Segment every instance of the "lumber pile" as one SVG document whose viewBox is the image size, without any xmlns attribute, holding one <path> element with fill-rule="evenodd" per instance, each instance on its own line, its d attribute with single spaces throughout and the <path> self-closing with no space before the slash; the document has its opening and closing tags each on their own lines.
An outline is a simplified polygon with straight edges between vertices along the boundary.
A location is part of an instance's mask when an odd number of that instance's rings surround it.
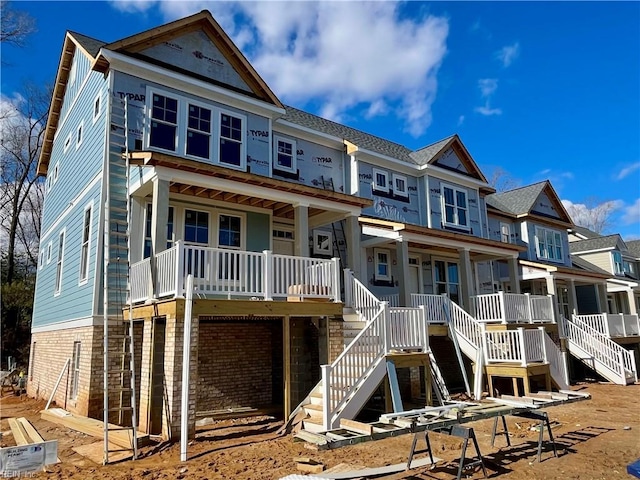
<svg viewBox="0 0 640 480">
<path fill-rule="evenodd" d="M 102 421 L 70 413 L 63 409 L 59 408 L 52 408 L 50 409 L 41 411 L 41 418 L 48 421 L 59 424 L 76 431 L 102 439 L 104 436 L 104 424 Z M 130 429 L 110 431 L 113 429 L 122 428 L 116 425 L 109 424 L 109 442 L 126 449 L 132 448 L 131 433 Z M 149 437 L 146 433 L 137 432 L 137 441 L 139 447 L 149 444 Z"/>
<path fill-rule="evenodd" d="M 22 446 L 31 444 L 44 443 L 45 441 L 29 421 L 23 417 L 17 418 L 9 418 L 8 420 L 11 431 L 17 446 Z M 60 462 L 59 457 L 55 461 Z"/>
</svg>

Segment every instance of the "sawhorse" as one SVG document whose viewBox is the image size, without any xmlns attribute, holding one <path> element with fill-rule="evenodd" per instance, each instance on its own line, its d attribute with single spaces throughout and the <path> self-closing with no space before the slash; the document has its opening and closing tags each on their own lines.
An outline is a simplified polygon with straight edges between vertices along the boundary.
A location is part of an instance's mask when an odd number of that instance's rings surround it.
<svg viewBox="0 0 640 480">
<path fill-rule="evenodd" d="M 459 461 L 457 480 L 461 479 L 463 469 L 480 465 L 485 478 L 487 477 L 486 469 L 473 428 L 456 425 L 436 431 L 464 439 L 461 451 L 461 455 Z M 410 469 L 414 454 L 423 453 L 428 453 L 432 466 L 434 463 L 431 446 L 428 434 L 428 430 L 415 432 L 406 468 Z M 474 447 L 476 451 L 477 459 L 465 465 L 466 450 L 470 439 L 472 440 Z M 415 451 L 419 437 L 423 437 L 426 445 L 426 450 Z"/>
<path fill-rule="evenodd" d="M 549 421 L 547 412 L 526 411 L 512 414 L 512 416 L 530 419 L 538 421 L 539 435 L 537 452 L 538 462 L 541 462 L 542 449 L 545 427 L 547 431 L 549 439 L 553 449 L 554 457 L 558 456 L 554 439 Z M 506 420 L 504 415 L 499 417 L 495 417 L 494 422 L 491 440 L 491 445 L 494 446 L 495 438 L 497 434 L 504 435 L 508 446 L 511 446 Z M 501 418 L 503 427 L 503 431 L 499 432 L 497 431 L 499 418 Z"/>
</svg>

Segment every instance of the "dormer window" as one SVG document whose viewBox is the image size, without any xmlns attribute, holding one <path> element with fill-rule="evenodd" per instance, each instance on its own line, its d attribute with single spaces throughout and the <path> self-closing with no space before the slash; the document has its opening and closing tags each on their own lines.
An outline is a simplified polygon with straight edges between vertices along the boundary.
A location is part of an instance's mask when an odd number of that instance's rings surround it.
<svg viewBox="0 0 640 480">
<path fill-rule="evenodd" d="M 387 193 L 389 192 L 389 176 L 388 172 L 376 169 L 373 169 L 373 181 L 372 188 L 374 192 L 378 192 Z"/>
<path fill-rule="evenodd" d="M 177 99 L 157 94 L 153 94 L 151 114 L 151 125 L 149 142 L 150 146 L 172 151 L 176 151 L 178 108 L 178 103 Z"/>
<path fill-rule="evenodd" d="M 452 186 L 442 185 L 442 197 L 444 224 L 453 227 L 468 229 L 468 213 L 467 192 Z"/>
<path fill-rule="evenodd" d="M 614 268 L 614 273 L 617 275 L 624 275 L 624 266 L 621 253 L 617 251 L 612 252 L 612 253 Z"/>
<path fill-rule="evenodd" d="M 297 168 L 296 163 L 296 143 L 294 141 L 280 137 L 274 137 L 275 150 L 274 154 L 275 162 L 274 168 L 278 170 L 282 170 L 295 173 Z"/>
<path fill-rule="evenodd" d="M 535 231 L 536 239 L 537 258 L 558 262 L 563 262 L 562 236 L 561 236 L 560 232 L 540 227 L 536 227 Z"/>
</svg>

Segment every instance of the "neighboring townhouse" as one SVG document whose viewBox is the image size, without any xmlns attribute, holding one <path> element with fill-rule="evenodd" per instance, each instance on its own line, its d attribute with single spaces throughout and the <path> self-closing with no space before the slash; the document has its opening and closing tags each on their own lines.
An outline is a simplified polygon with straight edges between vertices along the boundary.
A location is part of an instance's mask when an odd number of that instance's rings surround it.
<svg viewBox="0 0 640 480">
<path fill-rule="evenodd" d="M 301 406 L 325 428 L 345 417 L 355 417 L 386 375 L 389 362 L 411 373 L 398 376 L 412 397 L 432 396 L 431 372 L 437 374 L 430 344 L 446 343 L 435 356 L 443 359 L 446 373 L 476 365 L 474 392 L 481 396 L 486 372 L 490 393 L 499 381 L 515 392 L 529 392 L 532 385 L 566 387 L 566 364 L 560 351 L 551 297 L 520 295 L 519 271 L 530 245 L 494 236 L 486 207 L 493 190 L 456 134 L 416 151 L 282 104 L 208 12 L 203 12 L 109 44 L 69 31 L 65 37 L 38 172 L 46 177 L 47 190 L 43 209 L 41 246 L 34 307 L 28 393 L 54 399 L 59 406 L 79 414 L 127 425 L 136 412 L 140 431 L 175 439 L 179 435 L 184 324 L 190 319 L 189 426 L 194 431 L 196 413 L 277 412 L 287 417 Z M 563 210 L 555 216 L 530 213 L 521 230 L 541 235 L 541 228 L 569 226 Z M 511 288 L 510 304 L 530 306 L 508 317 L 487 306 L 493 301 L 496 281 Z M 457 344 L 469 360 L 461 367 L 454 352 Z M 492 275 L 493 263 L 505 264 L 507 274 Z M 570 278 L 570 263 L 554 270 Z M 565 232 L 560 251 L 568 253 Z M 514 229 L 518 215 L 509 213 Z M 546 189 L 546 201 L 557 202 Z"/>
</svg>

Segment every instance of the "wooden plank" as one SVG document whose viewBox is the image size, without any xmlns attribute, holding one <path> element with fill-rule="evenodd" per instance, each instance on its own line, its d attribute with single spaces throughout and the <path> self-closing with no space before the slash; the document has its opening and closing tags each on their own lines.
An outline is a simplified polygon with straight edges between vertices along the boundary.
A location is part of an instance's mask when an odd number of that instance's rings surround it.
<svg viewBox="0 0 640 480">
<path fill-rule="evenodd" d="M 72 450 L 97 464 L 103 464 L 104 458 L 104 442 L 98 442 L 90 444 L 74 447 L 72 447 Z M 120 446 L 110 443 L 108 444 L 109 456 L 109 463 L 118 462 L 132 458 L 132 451 L 129 449 L 123 450 Z"/>
<path fill-rule="evenodd" d="M 347 429 L 361 434 L 368 435 L 372 435 L 374 430 L 373 425 L 364 423 L 353 420 L 345 419 L 340 419 L 340 428 Z"/>
<path fill-rule="evenodd" d="M 19 423 L 17 418 L 9 418 L 8 420 L 14 438 L 17 446 L 21 446 L 26 445 L 33 443 L 21 423 Z"/>
<path fill-rule="evenodd" d="M 345 472 L 332 472 L 326 471 L 322 473 L 322 478 L 326 478 L 338 480 L 343 479 L 351 479 L 359 477 L 369 477 L 385 475 L 401 472 L 407 469 L 407 462 L 402 463 L 372 468 L 368 468 L 357 470 L 353 470 Z M 408 469 L 413 469 L 423 467 L 432 464 L 429 458 L 414 459 Z M 440 458 L 433 456 L 434 463 L 442 461 Z"/>
<path fill-rule="evenodd" d="M 320 473 L 324 471 L 326 467 L 322 464 L 313 464 L 301 463 L 297 463 L 296 468 L 300 471 L 307 473 Z"/>
<path fill-rule="evenodd" d="M 290 320 L 290 316 L 285 316 L 282 321 L 283 329 L 283 360 L 284 406 L 284 418 L 288 419 L 292 411 L 291 398 L 291 349 Z"/>
<path fill-rule="evenodd" d="M 24 417 L 17 418 L 19 424 L 20 423 L 27 434 L 30 437 L 31 441 L 30 443 L 40 443 L 44 442 L 44 440 L 30 422 Z"/>
</svg>

